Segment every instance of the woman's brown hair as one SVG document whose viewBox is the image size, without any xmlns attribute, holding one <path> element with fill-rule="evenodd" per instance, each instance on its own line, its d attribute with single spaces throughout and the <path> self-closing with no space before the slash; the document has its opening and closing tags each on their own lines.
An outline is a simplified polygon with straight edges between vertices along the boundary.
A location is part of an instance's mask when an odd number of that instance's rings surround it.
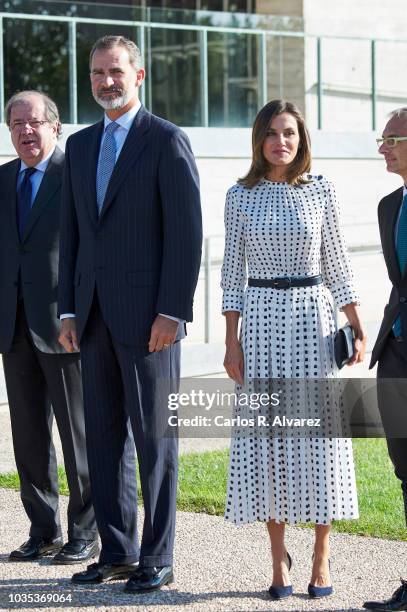
<svg viewBox="0 0 407 612">
<path fill-rule="evenodd" d="M 248 188 L 254 187 L 259 181 L 265 177 L 271 166 L 269 162 L 265 159 L 263 152 L 263 146 L 271 122 L 273 118 L 283 113 L 289 113 L 296 119 L 300 138 L 298 151 L 294 160 L 287 167 L 285 178 L 288 183 L 292 185 L 298 185 L 310 182 L 302 176 L 311 170 L 311 161 L 310 137 L 303 117 L 299 109 L 292 103 L 277 99 L 269 102 L 260 110 L 255 119 L 252 132 L 252 161 L 251 166 L 247 174 L 243 177 L 238 179 L 238 183 Z"/>
</svg>

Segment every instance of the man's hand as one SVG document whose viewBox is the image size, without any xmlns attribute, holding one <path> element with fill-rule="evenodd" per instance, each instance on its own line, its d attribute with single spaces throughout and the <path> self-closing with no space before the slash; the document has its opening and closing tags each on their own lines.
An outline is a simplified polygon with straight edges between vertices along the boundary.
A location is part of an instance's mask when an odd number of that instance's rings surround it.
<svg viewBox="0 0 407 612">
<path fill-rule="evenodd" d="M 60 334 L 58 339 L 60 344 L 64 347 L 67 352 L 70 353 L 79 350 L 76 331 L 76 322 L 74 317 L 69 317 L 61 320 L 61 327 Z"/>
<path fill-rule="evenodd" d="M 179 323 L 162 315 L 157 315 L 151 329 L 151 334 L 149 342 L 149 352 L 158 352 L 174 343 L 177 333 Z"/>
</svg>

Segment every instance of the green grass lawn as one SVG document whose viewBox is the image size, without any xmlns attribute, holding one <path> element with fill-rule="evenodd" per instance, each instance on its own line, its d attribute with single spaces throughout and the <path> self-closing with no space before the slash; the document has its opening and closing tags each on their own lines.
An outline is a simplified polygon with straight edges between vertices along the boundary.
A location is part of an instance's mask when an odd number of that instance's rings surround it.
<svg viewBox="0 0 407 612">
<path fill-rule="evenodd" d="M 400 483 L 394 474 L 393 468 L 387 453 L 387 446 L 384 439 L 357 439 L 353 441 L 360 517 L 357 521 L 340 521 L 335 524 L 335 531 L 407 541 L 407 534 Z"/>
<path fill-rule="evenodd" d="M 404 520 L 404 513 L 400 485 L 393 473 L 392 466 L 388 457 L 385 439 L 357 439 L 353 441 L 357 478 L 360 518 L 356 521 L 341 521 L 333 524 L 336 531 L 390 539 L 407 540 L 407 532 Z M 194 512 L 202 512 L 215 515 L 223 515 L 226 486 L 228 455 L 228 451 L 214 451 L 180 456 L 179 478 L 178 509 Z M 0 487 L 19 488 L 18 476 L 14 474 L 0 475 Z M 65 472 L 59 469 L 61 494 L 68 494 Z"/>
</svg>

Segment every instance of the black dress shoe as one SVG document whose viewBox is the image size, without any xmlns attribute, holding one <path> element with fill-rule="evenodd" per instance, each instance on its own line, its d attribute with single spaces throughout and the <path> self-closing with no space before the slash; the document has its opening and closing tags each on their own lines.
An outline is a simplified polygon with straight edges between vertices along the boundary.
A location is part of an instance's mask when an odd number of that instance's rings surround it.
<svg viewBox="0 0 407 612">
<path fill-rule="evenodd" d="M 153 591 L 159 589 L 164 585 L 172 583 L 174 580 L 173 570 L 172 566 L 166 566 L 162 567 L 141 567 L 136 570 L 126 584 L 124 591 L 127 593 L 143 593 Z"/>
<path fill-rule="evenodd" d="M 12 551 L 9 556 L 9 561 L 31 561 L 54 553 L 60 549 L 63 543 L 62 538 L 48 539 L 31 536 L 30 538 L 17 549 Z"/>
<path fill-rule="evenodd" d="M 53 558 L 52 564 L 75 564 L 97 556 L 99 552 L 99 545 L 97 540 L 76 539 L 76 538 L 68 541 Z"/>
<path fill-rule="evenodd" d="M 401 580 L 401 585 L 394 593 L 390 599 L 383 601 L 368 601 L 363 604 L 363 608 L 370 610 L 374 610 L 392 612 L 404 611 L 407 610 L 407 580 Z"/>
<path fill-rule="evenodd" d="M 75 573 L 72 577 L 71 581 L 78 584 L 93 584 L 105 582 L 112 580 L 122 580 L 127 579 L 134 573 L 138 566 L 138 564 L 125 564 L 119 565 L 104 563 L 94 563 L 89 565 L 85 571 Z"/>
</svg>

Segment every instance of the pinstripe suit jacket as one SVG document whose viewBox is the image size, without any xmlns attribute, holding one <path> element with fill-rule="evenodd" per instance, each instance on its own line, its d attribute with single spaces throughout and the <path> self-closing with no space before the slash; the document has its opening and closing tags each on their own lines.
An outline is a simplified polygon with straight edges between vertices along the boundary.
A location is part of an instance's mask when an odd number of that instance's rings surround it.
<svg viewBox="0 0 407 612">
<path fill-rule="evenodd" d="M 68 139 L 66 149 L 66 163 L 63 183 L 58 306 L 59 313 L 75 313 L 79 340 L 82 335 L 89 315 L 95 288 L 106 325 L 117 340 L 128 345 L 139 345 L 148 342 L 152 323 L 159 311 L 191 322 L 193 297 L 198 277 L 201 256 L 202 228 L 198 173 L 187 136 L 176 126 L 153 115 L 142 106 L 135 118 L 119 156 L 109 183 L 101 213 L 98 218 L 96 199 L 96 169 L 104 121 L 77 132 Z"/>
</svg>

